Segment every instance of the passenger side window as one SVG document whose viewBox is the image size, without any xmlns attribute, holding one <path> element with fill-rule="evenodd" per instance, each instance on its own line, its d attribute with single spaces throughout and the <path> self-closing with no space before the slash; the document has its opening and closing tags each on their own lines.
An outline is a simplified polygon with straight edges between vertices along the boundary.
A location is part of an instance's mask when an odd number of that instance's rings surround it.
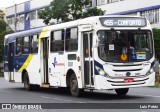
<svg viewBox="0 0 160 112">
<path fill-rule="evenodd" d="M 52 31 L 51 34 L 51 52 L 55 52 L 64 51 L 64 30 L 60 30 L 58 31 Z"/>
<path fill-rule="evenodd" d="M 5 45 L 4 50 L 4 55 L 7 56 L 8 54 L 8 45 Z"/>
<path fill-rule="evenodd" d="M 78 50 L 78 29 L 76 28 L 69 28 L 71 29 L 66 29 L 66 42 L 65 46 L 66 44 L 65 49 L 67 51 L 71 51 Z"/>
<path fill-rule="evenodd" d="M 30 40 L 29 36 L 27 36 L 23 38 L 23 54 L 29 54 L 30 52 Z"/>
<path fill-rule="evenodd" d="M 22 37 L 20 37 L 16 39 L 16 54 L 18 55 L 22 54 Z"/>
<path fill-rule="evenodd" d="M 38 39 L 39 35 L 32 35 L 31 38 L 31 53 L 38 53 Z"/>
</svg>

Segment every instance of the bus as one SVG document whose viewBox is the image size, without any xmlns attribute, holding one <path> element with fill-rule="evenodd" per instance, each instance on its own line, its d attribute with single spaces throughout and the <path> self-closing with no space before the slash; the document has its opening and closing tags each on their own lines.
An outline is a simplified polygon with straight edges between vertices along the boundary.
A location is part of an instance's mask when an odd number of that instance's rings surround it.
<svg viewBox="0 0 160 112">
<path fill-rule="evenodd" d="M 70 91 L 71 95 L 77 97 L 83 94 L 84 90 L 114 90 L 119 95 L 126 95 L 129 89 L 133 87 L 138 87 L 153 86 L 155 82 L 155 72 L 153 68 L 155 61 L 154 47 L 152 31 L 150 24 L 146 19 L 141 17 L 135 16 L 113 16 L 96 16 L 59 24 L 38 28 L 6 35 L 4 41 L 5 52 L 4 53 L 4 76 L 7 81 L 11 82 L 20 83 L 24 83 L 24 88 L 29 91 L 30 90 L 34 90 L 35 87 L 56 88 L 67 87 Z"/>
</svg>

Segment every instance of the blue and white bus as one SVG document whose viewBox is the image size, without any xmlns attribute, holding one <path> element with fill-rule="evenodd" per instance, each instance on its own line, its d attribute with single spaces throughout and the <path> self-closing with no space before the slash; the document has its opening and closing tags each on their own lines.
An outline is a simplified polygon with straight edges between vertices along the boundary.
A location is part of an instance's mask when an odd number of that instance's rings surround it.
<svg viewBox="0 0 160 112">
<path fill-rule="evenodd" d="M 145 18 L 128 16 L 96 16 L 69 22 L 48 26 L 41 28 L 34 29 L 26 31 L 19 32 L 7 35 L 6 34 L 4 42 L 5 48 L 5 54 L 4 75 L 6 80 L 10 82 L 24 83 L 24 89 L 29 90 L 34 89 L 35 86 L 46 87 L 68 87 L 70 91 L 73 96 L 78 96 L 83 93 L 84 89 L 95 90 L 115 90 L 118 95 L 123 95 L 127 94 L 128 90 L 133 87 L 153 86 L 155 82 L 155 72 L 153 69 L 155 57 L 154 56 L 154 45 L 153 41 L 152 30 L 149 22 Z"/>
</svg>

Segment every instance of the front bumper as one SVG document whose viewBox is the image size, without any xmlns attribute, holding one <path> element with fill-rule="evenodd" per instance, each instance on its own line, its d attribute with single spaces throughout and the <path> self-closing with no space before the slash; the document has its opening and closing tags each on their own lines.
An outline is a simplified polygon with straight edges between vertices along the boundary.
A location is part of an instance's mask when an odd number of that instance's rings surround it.
<svg viewBox="0 0 160 112">
<path fill-rule="evenodd" d="M 95 89 L 109 89 L 124 88 L 138 87 L 153 86 L 154 86 L 155 82 L 155 72 L 153 72 L 153 73 L 145 77 L 124 77 L 127 78 L 132 78 L 135 80 L 132 82 L 124 82 L 124 78 L 119 78 L 119 79 L 117 78 L 113 79 L 99 75 L 96 75 L 95 78 Z"/>
</svg>

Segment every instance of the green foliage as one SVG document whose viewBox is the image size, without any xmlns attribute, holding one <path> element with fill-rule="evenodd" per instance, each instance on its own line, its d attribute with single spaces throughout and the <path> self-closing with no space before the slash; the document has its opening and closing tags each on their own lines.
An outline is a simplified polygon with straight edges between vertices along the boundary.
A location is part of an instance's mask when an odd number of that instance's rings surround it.
<svg viewBox="0 0 160 112">
<path fill-rule="evenodd" d="M 4 14 L 2 10 L 0 10 L 0 19 L 4 20 L 2 19 L 4 19 Z"/>
<path fill-rule="evenodd" d="M 3 19 L 4 18 L 4 14 L 3 11 L 0 10 L 0 63 L 3 59 L 3 55 L 4 47 L 4 39 L 5 35 L 11 32 L 12 31 L 7 31 L 6 28 L 7 25 Z"/>
<path fill-rule="evenodd" d="M 67 17 L 69 14 L 69 0 L 53 0 L 50 5 L 51 5 L 50 10 L 50 14 L 48 15 L 52 15 L 51 16 L 50 20 L 52 18 L 57 19 L 58 23 L 60 21 L 64 21 L 64 22 L 68 21 L 69 18 Z"/>
<path fill-rule="evenodd" d="M 100 15 L 104 15 L 105 12 L 100 9 L 99 9 L 97 7 L 91 8 L 87 9 L 86 13 L 85 11 L 83 17 L 96 16 Z"/>
<path fill-rule="evenodd" d="M 104 13 L 105 12 L 100 9 L 95 8 L 97 7 L 93 8 L 89 8 L 90 3 L 91 5 L 92 0 L 84 0 L 86 1 L 82 0 L 54 0 L 50 3 L 50 7 L 49 8 L 45 8 L 45 9 L 38 12 L 40 18 L 43 19 L 43 22 L 48 25 L 49 24 L 53 24 L 49 22 L 52 20 L 50 19 L 56 19 L 57 21 L 57 23 L 63 22 L 67 22 L 72 20 L 76 20 L 78 19 L 87 17 L 92 16 L 103 15 Z M 85 6 L 86 11 L 83 11 L 83 10 Z"/>
<path fill-rule="evenodd" d="M 6 30 L 6 22 L 5 24 L 4 20 L 0 20 L 0 33 Z"/>
<path fill-rule="evenodd" d="M 160 55 L 160 29 L 153 29 L 153 32 L 154 42 L 155 54 L 158 59 L 158 55 Z"/>
<path fill-rule="evenodd" d="M 6 29 L 6 23 L 3 21 L 4 15 L 3 11 L 0 10 L 0 63 L 2 61 L 3 57 L 2 53 L 3 55 L 3 47 L 4 35 L 5 35 L 4 32 Z"/>
<path fill-rule="evenodd" d="M 40 18 L 44 20 L 43 22 L 48 25 L 49 24 L 51 19 L 57 19 L 58 24 L 60 21 L 64 21 L 64 22 L 68 21 L 68 17 L 67 17 L 69 13 L 69 0 L 54 0 L 50 3 L 50 7 L 45 8 L 44 10 L 40 10 L 38 13 Z"/>
<path fill-rule="evenodd" d="M 43 19 L 43 21 L 45 24 L 49 24 L 49 22 L 51 19 L 51 15 L 47 13 L 51 13 L 50 12 L 49 8 L 45 8 L 45 10 L 41 10 L 38 12 L 39 16 L 39 18 Z"/>
</svg>

